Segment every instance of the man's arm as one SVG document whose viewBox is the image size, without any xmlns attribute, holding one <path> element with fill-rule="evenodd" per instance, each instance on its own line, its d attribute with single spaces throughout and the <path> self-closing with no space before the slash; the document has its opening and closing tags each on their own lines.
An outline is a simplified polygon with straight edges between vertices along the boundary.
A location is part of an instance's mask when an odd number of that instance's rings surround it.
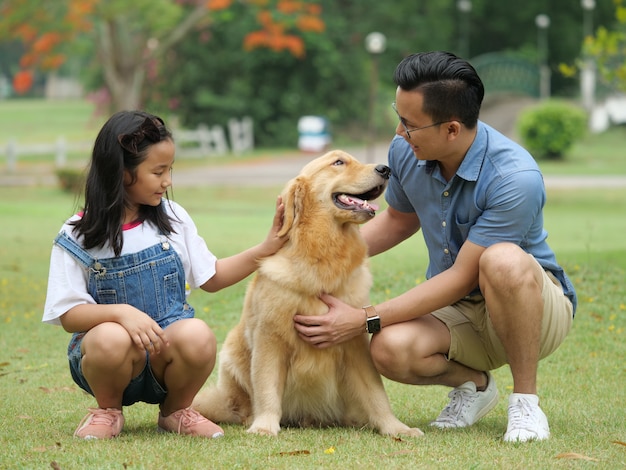
<svg viewBox="0 0 626 470">
<path fill-rule="evenodd" d="M 383 327 L 393 324 L 418 318 L 438 309 L 454 303 L 472 291 L 478 284 L 478 272 L 479 260 L 485 248 L 467 241 L 461 249 L 453 266 L 447 270 L 425 281 L 400 295 L 375 306 Z M 327 347 L 341 343 L 365 332 L 365 316 L 363 309 L 351 306 L 330 295 L 324 295 L 320 298 L 330 307 L 328 313 L 318 316 L 294 315 L 295 327 L 303 341 L 317 347 Z"/>
<path fill-rule="evenodd" d="M 377 305 L 376 308 L 381 318 L 382 327 L 384 326 L 417 318 L 443 307 L 450 305 L 467 295 L 478 286 L 479 279 L 479 259 L 486 248 L 467 241 L 463 245 L 452 267 L 421 283 L 403 294 Z"/>
<path fill-rule="evenodd" d="M 372 256 L 379 254 L 395 246 L 408 238 L 417 232 L 420 227 L 420 223 L 419 219 L 415 213 L 404 213 L 389 207 L 376 216 L 361 228 L 361 232 L 369 248 L 369 255 Z"/>
</svg>

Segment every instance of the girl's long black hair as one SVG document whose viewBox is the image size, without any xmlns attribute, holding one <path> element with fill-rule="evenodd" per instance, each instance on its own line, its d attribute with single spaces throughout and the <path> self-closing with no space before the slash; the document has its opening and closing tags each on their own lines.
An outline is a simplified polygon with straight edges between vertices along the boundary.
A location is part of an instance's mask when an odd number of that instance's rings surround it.
<svg viewBox="0 0 626 470">
<path fill-rule="evenodd" d="M 111 116 L 101 129 L 95 141 L 85 187 L 85 203 L 81 218 L 73 223 L 75 233 L 83 238 L 82 243 L 85 249 L 103 246 L 109 243 L 117 257 L 121 254 L 123 243 L 122 228 L 125 208 L 128 203 L 124 182 L 125 170 L 131 175 L 131 183 L 135 182 L 137 166 L 145 160 L 150 145 L 173 138 L 160 117 L 141 111 L 122 111 Z M 150 222 L 165 235 L 173 233 L 172 222 L 161 204 L 155 206 L 141 205 L 139 213 L 140 220 Z"/>
</svg>

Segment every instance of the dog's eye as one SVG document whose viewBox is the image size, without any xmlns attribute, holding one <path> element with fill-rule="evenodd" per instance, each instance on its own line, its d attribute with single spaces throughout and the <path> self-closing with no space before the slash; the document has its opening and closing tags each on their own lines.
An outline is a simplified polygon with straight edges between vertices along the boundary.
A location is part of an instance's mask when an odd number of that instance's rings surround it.
<svg viewBox="0 0 626 470">
<path fill-rule="evenodd" d="M 344 165 L 345 162 L 342 160 L 338 160 L 333 163 L 333 166 L 337 166 Z"/>
</svg>

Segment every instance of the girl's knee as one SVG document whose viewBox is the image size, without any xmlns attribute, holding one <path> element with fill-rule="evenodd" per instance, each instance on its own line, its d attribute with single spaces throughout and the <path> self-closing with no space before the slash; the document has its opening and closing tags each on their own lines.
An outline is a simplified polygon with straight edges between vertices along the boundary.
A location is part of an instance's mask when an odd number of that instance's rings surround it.
<svg viewBox="0 0 626 470">
<path fill-rule="evenodd" d="M 217 350 L 217 341 L 214 333 L 204 321 L 194 318 L 176 322 L 168 327 L 166 331 L 171 346 L 175 348 L 181 356 L 189 360 L 202 362 L 207 361 L 211 361 L 215 359 Z"/>
<path fill-rule="evenodd" d="M 107 322 L 98 325 L 87 332 L 82 342 L 83 355 L 89 353 L 92 358 L 101 357 L 110 362 L 114 362 L 118 359 L 123 359 L 128 355 L 128 351 L 132 346 L 132 342 L 127 332 L 121 325 L 111 322 Z"/>
</svg>

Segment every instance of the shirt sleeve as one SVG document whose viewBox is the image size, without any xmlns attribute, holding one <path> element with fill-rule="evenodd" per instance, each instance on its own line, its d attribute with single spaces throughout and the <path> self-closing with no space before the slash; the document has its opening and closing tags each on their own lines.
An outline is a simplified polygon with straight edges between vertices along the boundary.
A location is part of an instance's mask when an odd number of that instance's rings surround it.
<svg viewBox="0 0 626 470">
<path fill-rule="evenodd" d="M 183 240 L 185 247 L 178 252 L 184 253 L 183 263 L 186 273 L 186 280 L 191 289 L 197 289 L 215 275 L 217 258 L 208 248 L 204 238 L 199 235 L 195 224 L 189 214 L 181 206 L 176 205 L 176 215 L 181 221 Z"/>
<path fill-rule="evenodd" d="M 73 307 L 83 304 L 96 304 L 95 300 L 87 293 L 87 276 L 86 269 L 69 254 L 63 249 L 55 244 L 52 249 L 50 260 L 49 274 L 46 299 L 42 321 L 45 323 L 56 325 L 61 325 L 60 317 Z"/>
<path fill-rule="evenodd" d="M 532 236 L 531 230 L 536 224 L 537 218 L 542 217 L 542 209 L 545 203 L 545 190 L 542 176 L 538 170 L 525 170 L 513 173 L 499 180 L 484 192 L 484 200 L 479 204 L 485 204 L 482 213 L 470 230 L 467 238 L 472 242 L 484 247 L 488 247 L 499 242 L 511 242 L 523 247 Z"/>
</svg>

